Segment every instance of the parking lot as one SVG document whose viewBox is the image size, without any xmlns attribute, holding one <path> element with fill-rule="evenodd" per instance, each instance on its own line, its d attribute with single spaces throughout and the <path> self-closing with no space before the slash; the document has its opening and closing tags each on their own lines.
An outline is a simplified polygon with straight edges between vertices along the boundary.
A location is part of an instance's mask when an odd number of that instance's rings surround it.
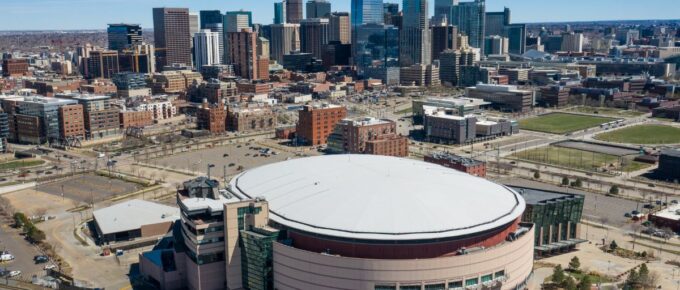
<svg viewBox="0 0 680 290">
<path fill-rule="evenodd" d="M 36 190 L 61 197 L 63 192 L 65 198 L 87 203 L 101 201 L 117 195 L 133 192 L 141 188 L 138 184 L 128 182 L 117 179 L 113 179 L 92 174 L 78 176 L 57 182 L 39 185 Z"/>
<path fill-rule="evenodd" d="M 6 262 L 0 262 L 0 270 L 14 271 L 15 270 L 21 271 L 20 279 L 29 279 L 34 275 L 44 275 L 43 267 L 47 264 L 35 264 L 33 258 L 41 253 L 33 246 L 23 240 L 23 236 L 19 235 L 19 231 L 10 227 L 3 223 L 0 227 L 0 251 L 7 251 L 16 258 L 12 261 Z"/>
<path fill-rule="evenodd" d="M 165 167 L 196 172 L 207 173 L 209 164 L 215 165 L 211 170 L 211 176 L 223 177 L 225 174 L 224 170 L 226 165 L 226 175 L 228 177 L 236 174 L 242 171 L 263 165 L 288 160 L 286 159 L 300 157 L 303 155 L 315 155 L 320 154 L 315 151 L 305 150 L 301 147 L 297 149 L 293 147 L 275 146 L 280 149 L 268 147 L 263 141 L 230 145 L 207 149 L 203 149 L 191 152 L 181 153 L 152 160 L 151 163 Z M 266 148 L 269 148 L 269 153 L 265 153 Z"/>
<path fill-rule="evenodd" d="M 592 193 L 571 188 L 561 187 L 524 179 L 514 178 L 505 178 L 497 181 L 508 185 L 527 187 L 545 190 L 584 195 L 585 197 L 583 213 L 583 219 L 596 223 L 603 223 L 620 228 L 628 226 L 632 224 L 630 219 L 625 217 L 624 213 L 637 209 L 641 212 L 643 205 L 634 201 Z"/>
</svg>

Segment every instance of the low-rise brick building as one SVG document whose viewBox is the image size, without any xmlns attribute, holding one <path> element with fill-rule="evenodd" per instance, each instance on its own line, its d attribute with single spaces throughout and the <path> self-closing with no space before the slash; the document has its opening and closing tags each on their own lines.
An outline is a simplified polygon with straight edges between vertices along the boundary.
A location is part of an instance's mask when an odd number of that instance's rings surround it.
<svg viewBox="0 0 680 290">
<path fill-rule="evenodd" d="M 396 122 L 389 120 L 370 118 L 364 118 L 359 120 L 346 119 L 339 122 L 335 127 L 334 131 L 328 138 L 328 150 L 333 153 L 367 154 L 403 157 L 408 156 L 408 139 L 396 133 Z"/>
<path fill-rule="evenodd" d="M 197 120 L 197 128 L 200 130 L 206 130 L 214 134 L 223 134 L 226 130 L 226 122 L 227 110 L 221 105 L 211 105 L 204 103 L 202 107 L 198 110 L 196 114 Z"/>
<path fill-rule="evenodd" d="M 86 137 L 83 106 L 80 104 L 74 104 L 72 105 L 67 105 L 59 107 L 60 134 L 62 139 L 76 138 L 77 139 L 85 139 Z"/>
<path fill-rule="evenodd" d="M 302 110 L 298 111 L 299 119 L 296 130 L 298 141 L 304 144 L 311 145 L 319 145 L 326 144 L 328 136 L 333 132 L 335 125 L 347 116 L 347 109 L 341 106 L 324 104 L 319 106 L 312 106 L 310 105 L 304 106 Z"/>
<path fill-rule="evenodd" d="M 431 155 L 425 155 L 424 161 L 441 165 L 450 168 L 473 175 L 480 177 L 486 177 L 486 163 L 481 161 L 452 154 L 444 152 L 439 152 Z"/>
<path fill-rule="evenodd" d="M 276 114 L 268 107 L 245 108 L 229 107 L 227 112 L 226 123 L 228 131 L 243 132 L 266 131 L 275 129 L 277 124 Z"/>
<path fill-rule="evenodd" d="M 125 129 L 129 127 L 136 127 L 140 128 L 151 125 L 154 123 L 153 115 L 153 111 L 146 111 L 141 110 L 137 111 L 122 111 L 119 113 L 120 121 L 121 128 Z"/>
</svg>

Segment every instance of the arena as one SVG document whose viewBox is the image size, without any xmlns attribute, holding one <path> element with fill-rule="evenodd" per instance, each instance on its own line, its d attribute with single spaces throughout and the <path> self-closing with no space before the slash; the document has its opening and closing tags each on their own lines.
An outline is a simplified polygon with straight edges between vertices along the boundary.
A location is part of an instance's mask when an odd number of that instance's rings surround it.
<svg viewBox="0 0 680 290">
<path fill-rule="evenodd" d="M 366 155 L 332 155 L 289 160 L 249 170 L 235 177 L 229 184 L 230 191 L 245 199 L 266 200 L 269 208 L 269 225 L 279 230 L 283 237 L 273 244 L 273 284 L 276 289 L 454 289 L 463 288 L 522 289 L 532 272 L 534 230 L 531 225 L 519 223 L 527 204 L 520 195 L 507 187 L 437 165 L 408 159 Z"/>
</svg>

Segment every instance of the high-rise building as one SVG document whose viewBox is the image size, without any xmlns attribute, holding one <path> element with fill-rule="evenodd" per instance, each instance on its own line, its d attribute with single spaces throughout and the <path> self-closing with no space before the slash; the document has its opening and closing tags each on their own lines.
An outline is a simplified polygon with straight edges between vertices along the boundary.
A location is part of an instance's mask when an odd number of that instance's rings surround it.
<svg viewBox="0 0 680 290">
<path fill-rule="evenodd" d="M 104 78 L 109 79 L 115 74 L 119 72 L 119 65 L 118 52 L 111 50 L 107 50 L 105 51 L 94 51 L 90 52 L 90 56 L 88 59 L 87 67 L 88 65 L 89 78 Z"/>
<path fill-rule="evenodd" d="M 350 23 L 350 14 L 346 12 L 335 12 L 330 14 L 330 18 L 329 41 L 337 41 L 343 44 L 350 44 L 352 40 L 352 31 Z"/>
<path fill-rule="evenodd" d="M 190 12 L 189 15 L 190 31 L 192 39 L 194 35 L 200 31 L 200 18 L 198 13 L 194 12 Z"/>
<path fill-rule="evenodd" d="M 285 0 L 283 1 L 274 3 L 274 17 L 273 24 L 281 24 L 286 23 L 286 4 Z"/>
<path fill-rule="evenodd" d="M 252 27 L 252 12 L 240 10 L 241 11 L 230 11 L 225 13 L 223 20 L 223 43 L 223 53 L 224 51 L 223 59 L 223 63 L 229 64 L 233 61 L 229 57 L 228 37 L 228 33 L 233 32 L 239 32 Z"/>
<path fill-rule="evenodd" d="M 271 25 L 271 36 L 270 43 L 271 59 L 275 60 L 281 64 L 283 61 L 283 56 L 293 51 L 298 51 L 300 46 L 300 39 L 299 35 L 300 31 L 300 25 L 298 24 L 282 23 L 284 24 L 275 24 Z"/>
<path fill-rule="evenodd" d="M 570 33 L 566 33 L 562 34 L 562 39 L 561 50 L 568 52 L 583 52 L 584 38 L 583 33 L 576 33 L 572 32 Z"/>
<path fill-rule="evenodd" d="M 249 29 L 244 29 L 240 32 L 232 32 L 228 33 L 229 51 L 230 58 L 234 66 L 235 75 L 249 79 L 261 79 L 258 75 L 258 67 L 257 34 Z"/>
<path fill-rule="evenodd" d="M 224 64 L 225 61 L 224 54 L 224 29 L 223 16 L 219 10 L 209 10 L 207 11 L 200 11 L 200 25 L 201 29 L 207 29 L 211 31 L 219 34 L 219 46 L 220 58 Z"/>
<path fill-rule="evenodd" d="M 445 18 L 447 19 L 449 24 L 451 23 L 449 18 L 450 16 L 451 8 L 458 3 L 458 0 L 435 0 L 434 7 L 434 19 L 439 22 Z"/>
<path fill-rule="evenodd" d="M 399 84 L 399 29 L 393 25 L 375 24 L 365 24 L 358 27 L 353 33 L 354 41 L 352 45 L 354 49 L 353 60 L 357 68 L 358 75 L 363 78 L 371 78 L 383 80 L 384 84 L 395 85 Z"/>
<path fill-rule="evenodd" d="M 401 15 L 399 11 L 399 4 L 397 3 L 385 3 L 383 4 L 384 16 L 384 23 L 390 25 L 394 25 L 400 27 L 401 23 L 401 21 L 397 21 L 397 19 L 401 19 Z"/>
<path fill-rule="evenodd" d="M 484 44 L 485 49 L 484 54 L 487 55 L 504 55 L 508 53 L 508 47 L 509 43 L 507 38 L 497 35 L 487 36 L 485 39 L 485 46 Z"/>
<path fill-rule="evenodd" d="M 483 51 L 485 28 L 485 0 L 475 0 L 471 2 L 461 2 L 452 7 L 450 15 L 450 23 L 458 27 L 459 31 L 469 37 L 469 45 L 473 47 L 478 48 Z"/>
<path fill-rule="evenodd" d="M 190 65 L 192 61 L 191 58 L 191 34 L 189 10 L 185 8 L 153 8 L 154 30 L 154 40 L 156 48 L 157 69 L 162 69 L 165 65 L 179 64 Z"/>
<path fill-rule="evenodd" d="M 222 24 L 223 22 L 223 17 L 222 13 L 218 10 L 201 10 L 200 12 L 199 10 L 200 24 L 200 29 L 210 29 L 211 25 L 216 24 Z"/>
<path fill-rule="evenodd" d="M 300 21 L 304 18 L 303 15 L 303 0 L 287 0 L 285 1 L 286 5 L 286 22 L 295 24 L 300 23 Z"/>
<path fill-rule="evenodd" d="M 306 4 L 306 19 L 319 18 L 328 18 L 331 12 L 331 3 L 326 0 L 309 0 Z"/>
<path fill-rule="evenodd" d="M 351 24 L 354 29 L 359 26 L 366 24 L 384 24 L 384 13 L 383 0 L 352 0 L 351 5 Z"/>
<path fill-rule="evenodd" d="M 311 19 L 305 19 L 300 22 L 300 35 L 301 51 L 304 52 L 311 53 L 316 59 L 322 59 L 324 48 L 329 41 L 329 19 L 321 18 L 315 18 Z"/>
<path fill-rule="evenodd" d="M 262 37 L 258 37 L 257 42 L 257 56 L 260 58 L 265 58 L 269 59 L 270 55 L 270 41 L 266 38 Z"/>
<path fill-rule="evenodd" d="M 431 34 L 429 25 L 428 8 L 428 4 L 429 0 L 404 0 L 403 9 L 404 18 L 400 35 L 400 66 L 404 67 L 416 64 L 427 64 L 431 63 Z"/>
<path fill-rule="evenodd" d="M 454 86 L 458 86 L 460 84 L 461 76 L 461 67 L 466 66 L 471 66 L 475 64 L 475 56 L 473 51 L 469 49 L 463 50 L 446 50 L 440 54 L 440 78 L 442 83 Z"/>
<path fill-rule="evenodd" d="M 511 17 L 511 13 L 509 8 L 505 8 L 503 12 L 485 12 L 485 26 L 486 24 L 485 32 L 485 36 L 504 35 L 505 29 L 506 26 L 510 25 Z"/>
<path fill-rule="evenodd" d="M 450 25 L 437 25 L 431 27 L 432 35 L 432 60 L 438 60 L 441 52 L 450 49 L 457 49 L 457 36 L 458 32 L 457 27 Z"/>
<path fill-rule="evenodd" d="M 118 51 L 143 43 L 142 32 L 141 26 L 137 24 L 109 24 L 107 29 L 108 41 L 108 46 L 110 50 L 116 50 Z"/>
<path fill-rule="evenodd" d="M 525 53 L 527 44 L 526 42 L 527 36 L 527 31 L 526 24 L 512 24 L 505 27 L 505 35 L 507 36 L 509 43 L 509 53 L 516 54 L 520 55 Z M 540 45 L 540 41 L 538 44 Z"/>
<path fill-rule="evenodd" d="M 194 62 L 196 69 L 200 71 L 203 66 L 219 64 L 221 63 L 221 57 L 219 49 L 220 45 L 220 38 L 218 32 L 214 32 L 208 29 L 204 29 L 195 34 L 193 39 L 194 45 Z"/>
</svg>

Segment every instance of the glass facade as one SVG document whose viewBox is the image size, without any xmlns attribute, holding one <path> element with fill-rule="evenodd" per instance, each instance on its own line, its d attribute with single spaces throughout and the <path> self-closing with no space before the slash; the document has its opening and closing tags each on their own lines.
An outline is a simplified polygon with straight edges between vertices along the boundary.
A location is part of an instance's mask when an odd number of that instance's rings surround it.
<svg viewBox="0 0 680 290">
<path fill-rule="evenodd" d="M 358 74 L 362 77 L 380 79 L 389 84 L 394 81 L 395 76 L 398 84 L 399 56 L 399 29 L 391 25 L 367 24 L 357 28 L 355 35 L 354 50 L 355 48 L 354 61 L 358 68 Z M 389 73 L 396 71 L 396 76 Z"/>
<path fill-rule="evenodd" d="M 550 193 L 549 198 L 543 199 L 534 199 L 533 195 L 526 197 L 526 191 L 523 195 L 527 200 L 527 208 L 522 217 L 522 222 L 530 222 L 535 224 L 535 246 L 544 245 L 572 239 L 578 239 L 577 232 L 577 226 L 580 222 L 583 211 L 584 196 L 576 195 L 554 193 Z"/>
<path fill-rule="evenodd" d="M 476 0 L 472 2 L 462 2 L 452 7 L 450 17 L 452 24 L 458 27 L 458 31 L 468 36 L 470 46 L 484 50 L 485 18 L 486 20 L 485 5 L 485 0 Z"/>
<path fill-rule="evenodd" d="M 384 24 L 384 15 L 383 0 L 352 0 L 351 5 L 351 23 L 352 27 L 357 27 L 366 24 Z"/>
<path fill-rule="evenodd" d="M 261 229 L 253 229 L 240 232 L 241 244 L 242 274 L 243 285 L 245 289 L 256 290 L 261 290 L 274 289 L 273 284 L 273 254 L 272 245 L 278 238 L 278 231 L 269 231 Z"/>
</svg>

